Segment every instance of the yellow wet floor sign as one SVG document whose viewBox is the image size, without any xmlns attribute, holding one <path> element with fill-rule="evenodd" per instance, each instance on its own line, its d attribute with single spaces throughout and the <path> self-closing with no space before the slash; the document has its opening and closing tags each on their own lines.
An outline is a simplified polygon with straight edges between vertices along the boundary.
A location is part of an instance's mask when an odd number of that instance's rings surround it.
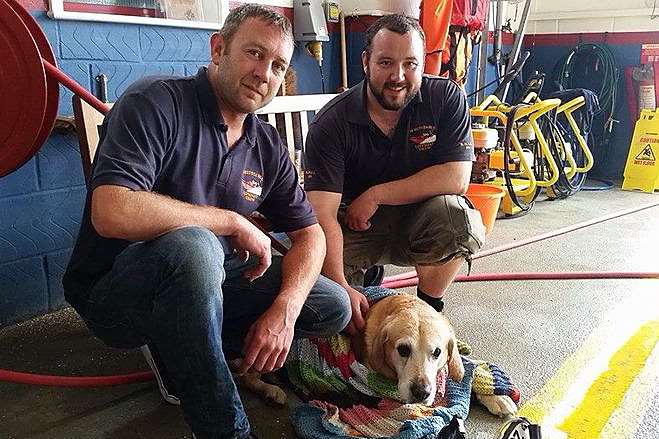
<svg viewBox="0 0 659 439">
<path fill-rule="evenodd" d="M 621 189 L 630 190 L 640 190 L 646 192 L 653 192 L 659 188 L 659 163 L 656 158 L 659 154 L 659 109 L 654 111 L 648 110 L 643 110 L 639 119 L 636 123 L 635 129 L 628 155 L 624 173 L 624 181 Z"/>
</svg>

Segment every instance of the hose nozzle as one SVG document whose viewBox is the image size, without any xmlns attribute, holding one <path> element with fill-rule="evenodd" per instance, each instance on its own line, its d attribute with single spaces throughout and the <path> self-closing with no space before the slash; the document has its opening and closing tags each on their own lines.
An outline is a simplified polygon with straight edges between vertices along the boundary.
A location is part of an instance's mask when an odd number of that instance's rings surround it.
<svg viewBox="0 0 659 439">
<path fill-rule="evenodd" d="M 311 41 L 306 44 L 306 47 L 310 55 L 318 61 L 319 65 L 322 65 L 322 43 L 319 41 Z"/>
</svg>

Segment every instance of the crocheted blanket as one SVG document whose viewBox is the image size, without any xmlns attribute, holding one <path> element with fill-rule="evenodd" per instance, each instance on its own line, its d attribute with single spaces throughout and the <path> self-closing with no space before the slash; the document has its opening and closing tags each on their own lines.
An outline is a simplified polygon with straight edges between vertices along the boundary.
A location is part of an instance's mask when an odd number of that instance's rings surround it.
<svg viewBox="0 0 659 439">
<path fill-rule="evenodd" d="M 349 338 L 341 335 L 328 338 L 294 340 L 286 365 L 290 381 L 308 402 L 297 407 L 293 415 L 293 421 L 298 437 L 312 439 L 386 438 L 399 439 L 418 439 L 434 437 L 455 415 L 466 420 L 469 410 L 471 391 L 484 395 L 509 395 L 516 403 L 519 399 L 519 392 L 503 371 L 493 364 L 461 357 L 466 371 L 462 382 L 455 382 L 448 378 L 446 369 L 438 374 L 437 395 L 431 407 L 420 404 L 404 404 L 400 399 L 396 382 L 380 375 L 356 360 Z M 372 303 L 390 294 L 400 294 L 381 287 L 369 287 L 363 292 Z"/>
</svg>

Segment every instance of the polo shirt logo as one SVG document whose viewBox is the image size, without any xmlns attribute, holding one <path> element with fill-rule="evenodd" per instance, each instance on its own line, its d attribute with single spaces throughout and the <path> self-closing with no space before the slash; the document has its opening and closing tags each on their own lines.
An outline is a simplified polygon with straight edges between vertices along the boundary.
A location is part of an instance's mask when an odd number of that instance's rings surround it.
<svg viewBox="0 0 659 439">
<path fill-rule="evenodd" d="M 436 141 L 437 138 L 436 133 L 436 127 L 432 125 L 421 125 L 411 129 L 408 136 L 409 140 L 414 146 L 418 151 L 425 151 L 430 150 Z"/>
<path fill-rule="evenodd" d="M 244 170 L 243 172 L 241 186 L 242 184 L 242 194 L 244 199 L 248 201 L 253 202 L 257 200 L 261 196 L 262 192 L 263 176 L 259 173 L 255 171 L 249 170 Z"/>
</svg>

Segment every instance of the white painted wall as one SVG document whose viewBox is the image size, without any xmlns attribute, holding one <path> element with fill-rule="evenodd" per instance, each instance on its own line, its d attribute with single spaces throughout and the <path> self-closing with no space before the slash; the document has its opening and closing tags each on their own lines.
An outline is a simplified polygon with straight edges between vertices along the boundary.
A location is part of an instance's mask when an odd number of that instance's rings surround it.
<svg viewBox="0 0 659 439">
<path fill-rule="evenodd" d="M 656 14 L 659 15 L 659 0 L 532 0 L 533 4 L 527 28 L 527 34 L 546 33 L 616 32 L 659 31 L 659 17 L 654 19 L 650 18 L 653 11 L 653 6 L 656 2 Z M 377 15 L 394 12 L 401 12 L 410 15 L 418 16 L 419 6 L 422 0 L 337 0 L 346 14 Z M 508 19 L 514 20 L 515 14 L 519 20 L 522 14 L 523 2 L 506 2 Z M 517 24 L 513 21 L 513 28 L 517 29 Z"/>
<path fill-rule="evenodd" d="M 401 13 L 419 18 L 419 7 L 422 0 L 339 0 L 338 2 L 346 15 L 382 15 L 388 13 Z"/>
<path fill-rule="evenodd" d="M 533 4 L 527 27 L 527 34 L 585 33 L 592 32 L 622 32 L 659 31 L 659 18 L 651 19 L 654 4 L 655 0 L 533 0 Z M 514 19 L 516 7 L 518 20 L 521 16 L 523 3 L 517 5 L 509 4 L 507 17 Z M 656 12 L 659 16 L 659 0 L 656 0 Z M 515 23 L 514 28 L 518 28 Z"/>
</svg>

